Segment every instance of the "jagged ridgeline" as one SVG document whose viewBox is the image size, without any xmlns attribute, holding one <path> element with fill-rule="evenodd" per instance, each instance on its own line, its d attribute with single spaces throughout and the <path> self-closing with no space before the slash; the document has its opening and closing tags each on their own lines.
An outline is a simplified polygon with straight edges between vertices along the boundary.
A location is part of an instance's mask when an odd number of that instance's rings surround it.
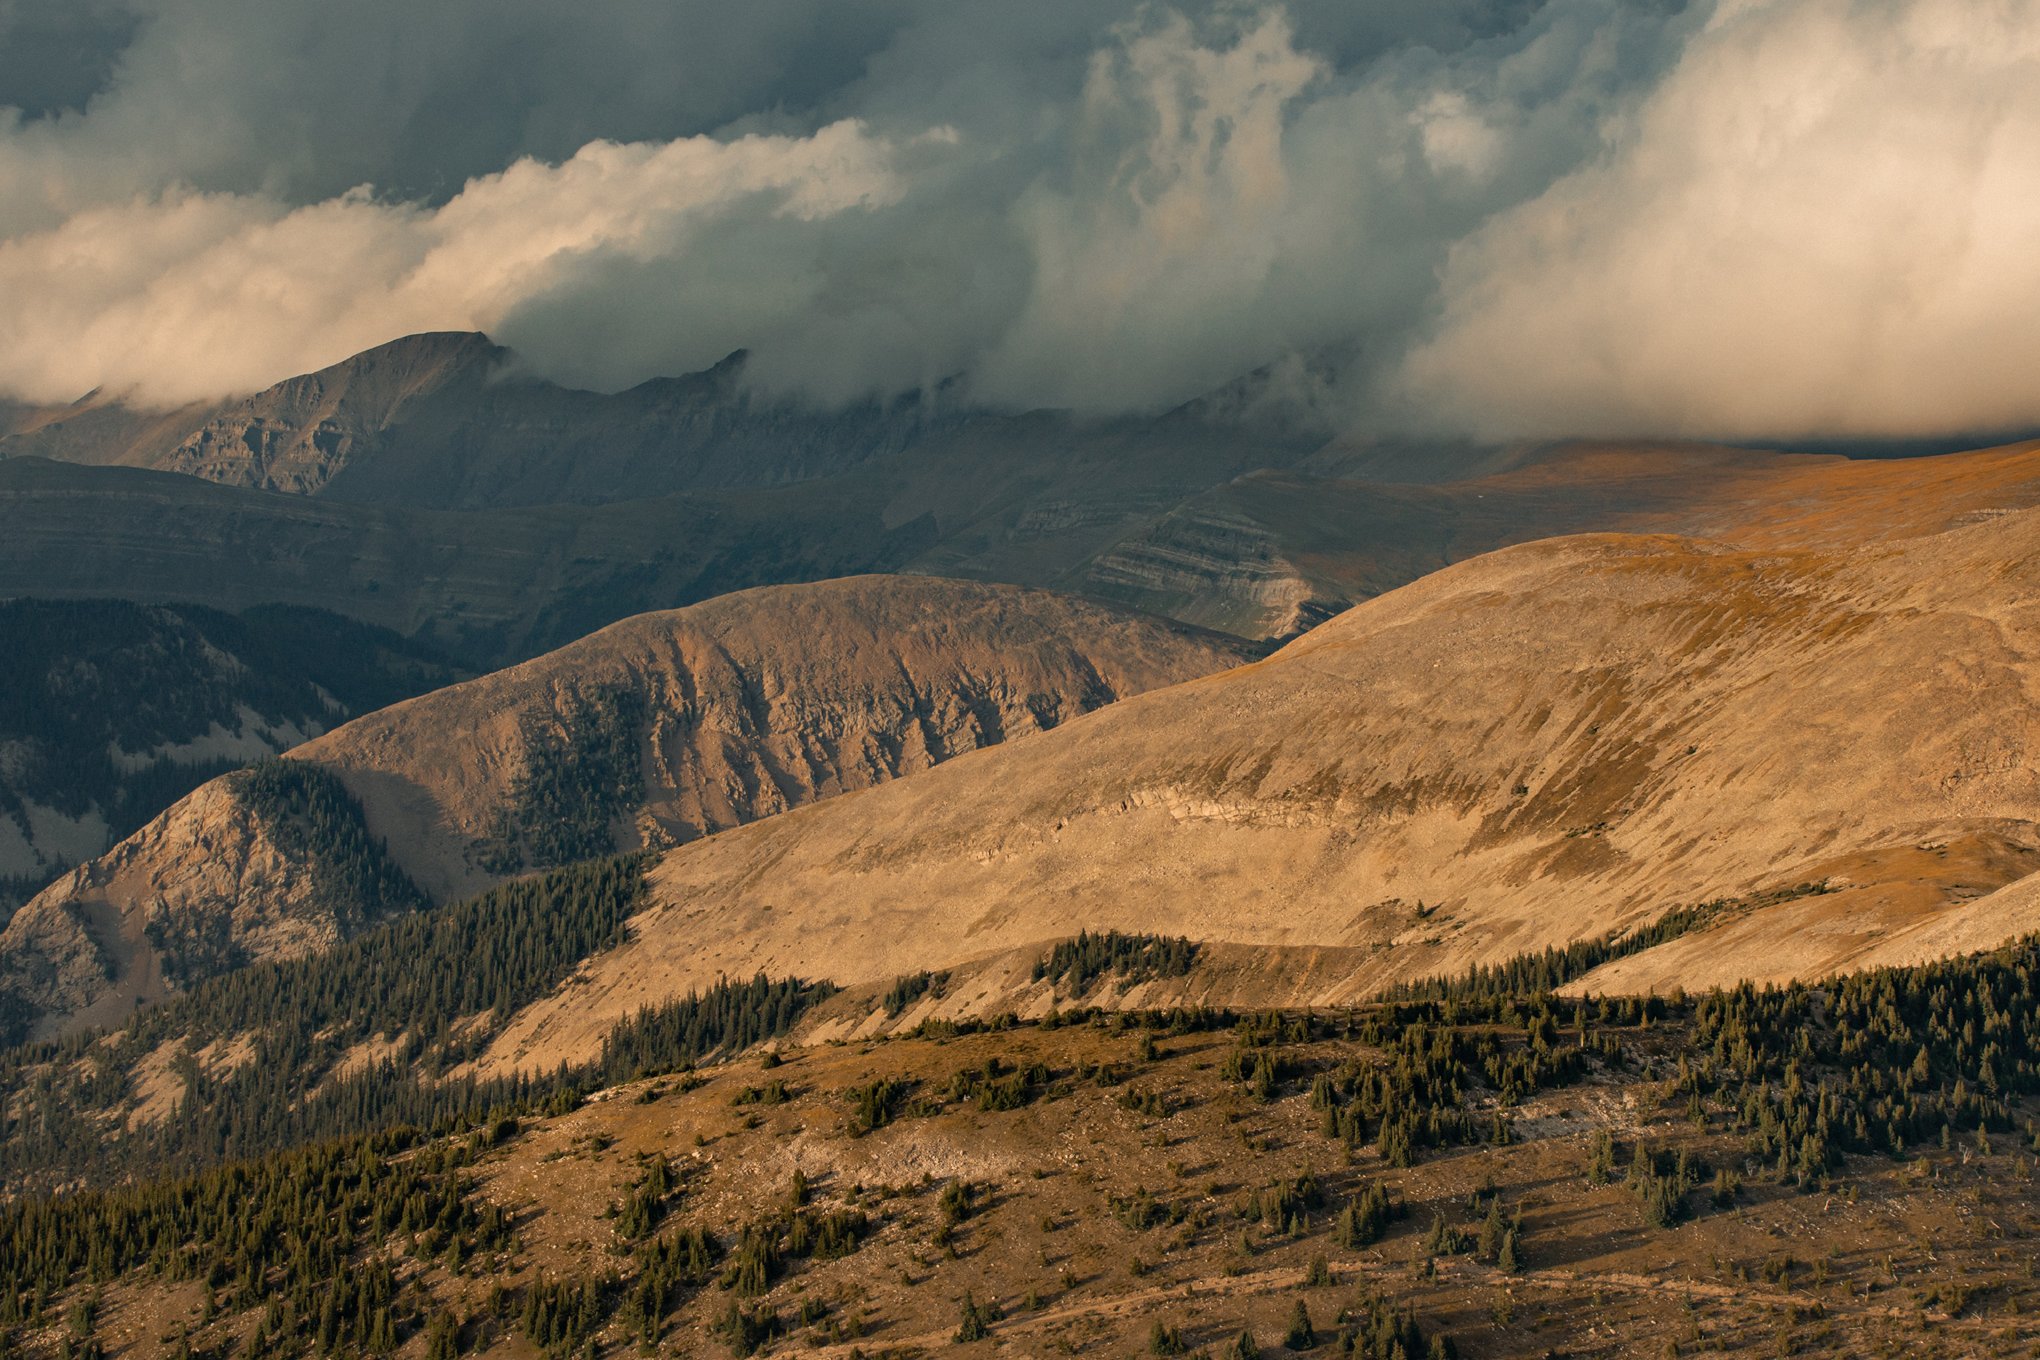
<svg viewBox="0 0 2040 1360">
<path fill-rule="evenodd" d="M 512 786 L 508 805 L 498 810 L 488 836 L 473 848 L 477 865 L 495 873 L 512 873 L 529 866 L 555 867 L 608 854 L 615 848 L 613 823 L 641 803 L 644 789 L 642 763 L 637 737 L 644 718 L 644 696 L 635 690 L 613 685 L 588 692 L 569 691 L 555 717 L 525 720 L 525 766 Z"/>
<path fill-rule="evenodd" d="M 0 917 L 69 865 L 104 850 L 202 783 L 344 720 L 461 678 L 452 662 L 391 632 L 320 611 L 267 605 L 236 616 L 193 606 L 147 606 L 121 601 L 0 601 Z"/>
</svg>

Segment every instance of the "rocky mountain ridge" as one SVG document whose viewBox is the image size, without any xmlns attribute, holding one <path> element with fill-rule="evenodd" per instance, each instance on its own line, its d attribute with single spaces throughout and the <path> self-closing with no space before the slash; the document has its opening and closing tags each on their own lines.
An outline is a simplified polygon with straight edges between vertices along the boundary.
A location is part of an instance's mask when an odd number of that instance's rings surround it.
<svg viewBox="0 0 2040 1360">
<path fill-rule="evenodd" d="M 695 608 L 630 619 L 540 659 L 359 718 L 292 752 L 291 760 L 338 782 L 318 835 L 278 840 L 278 818 L 249 805 L 235 776 L 206 786 L 105 856 L 75 871 L 27 904 L 0 937 L 0 982 L 21 1018 L 44 1027 L 103 1019 L 166 993 L 162 931 L 219 936 L 212 956 L 256 959 L 306 951 L 347 933 L 341 918 L 357 895 L 315 903 L 309 896 L 335 869 L 320 855 L 336 821 L 360 845 L 380 845 L 395 869 L 443 902 L 528 868 L 625 850 L 664 847 L 928 768 L 962 753 L 1047 729 L 1133 694 L 1234 665 L 1253 653 L 1236 640 L 1036 591 L 921 578 L 870 577 L 738 593 Z"/>
</svg>

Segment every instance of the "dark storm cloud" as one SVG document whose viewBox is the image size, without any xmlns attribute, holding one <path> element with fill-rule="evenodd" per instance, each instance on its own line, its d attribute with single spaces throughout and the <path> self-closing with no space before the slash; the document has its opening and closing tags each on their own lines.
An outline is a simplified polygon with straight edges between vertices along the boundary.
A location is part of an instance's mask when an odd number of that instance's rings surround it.
<svg viewBox="0 0 2040 1360">
<path fill-rule="evenodd" d="M 830 400 L 964 376 L 979 399 L 1103 411 L 1163 406 L 1285 355 L 1349 356 L 1331 397 L 1352 424 L 1515 432 L 1891 433 L 2026 421 L 2040 415 L 2024 381 L 2040 346 L 2015 300 L 2040 281 L 2033 146 L 2040 143 L 2039 16 L 2014 0 L 1718 0 L 1686 6 L 1583 1 L 1246 6 L 806 0 L 748 5 L 619 0 L 570 9 L 533 0 L 152 1 L 92 6 L 1 1 L 0 165 L 0 389 L 49 400 L 108 384 L 160 403 L 245 389 L 414 329 L 484 327 L 560 380 L 612 387 L 752 349 L 754 380 Z"/>
<path fill-rule="evenodd" d="M 41 0 L 0 0 L 0 91 L 5 102 L 33 119 L 81 109 L 108 81 L 119 56 L 132 40 L 138 19 L 124 4 L 84 0 L 56 4 Z"/>
</svg>

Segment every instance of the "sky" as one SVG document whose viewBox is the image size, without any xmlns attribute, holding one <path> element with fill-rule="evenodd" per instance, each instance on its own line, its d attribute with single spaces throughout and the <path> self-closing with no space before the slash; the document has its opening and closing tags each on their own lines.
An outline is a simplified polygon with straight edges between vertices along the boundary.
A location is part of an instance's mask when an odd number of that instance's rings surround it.
<svg viewBox="0 0 2040 1360">
<path fill-rule="evenodd" d="M 1351 431 L 1482 437 L 1906 438 L 2040 425 L 2040 5 L 2028 0 L 1297 0 L 1285 5 L 1048 0 L 590 0 L 0 0 L 0 396 L 59 403 L 98 389 L 158 407 L 246 392 L 416 330 L 484 329 L 542 377 L 605 390 L 703 367 L 746 347 L 750 381 L 827 404 L 951 383 L 984 405 L 1106 414 L 1160 410 L 1267 367 Z"/>
</svg>

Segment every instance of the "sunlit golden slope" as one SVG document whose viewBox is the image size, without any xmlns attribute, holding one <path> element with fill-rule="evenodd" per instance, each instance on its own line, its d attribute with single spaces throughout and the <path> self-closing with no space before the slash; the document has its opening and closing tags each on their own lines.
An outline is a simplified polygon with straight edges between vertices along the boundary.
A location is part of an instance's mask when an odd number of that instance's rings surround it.
<svg viewBox="0 0 2040 1360">
<path fill-rule="evenodd" d="M 1932 930 L 1937 949 L 1980 947 L 2031 924 L 2031 913 L 1966 902 L 2034 869 L 2040 781 L 2032 754 L 2040 740 L 2040 512 L 2018 510 L 1932 534 L 1808 550 L 1754 550 L 1672 536 L 1586 536 L 1517 547 L 1461 564 L 1351 610 L 1263 662 L 1137 698 L 1013 748 L 976 753 L 917 777 L 675 850 L 655 872 L 656 900 L 627 948 L 594 961 L 568 995 L 527 1015 L 496 1053 L 499 1064 L 584 1052 L 604 1025 L 649 999 L 751 969 L 858 982 L 920 969 L 983 965 L 981 984 L 953 990 L 957 1006 L 1028 1003 L 1024 960 L 1039 941 L 1105 926 L 1299 950 L 1293 970 L 1256 973 L 1249 999 L 1295 1003 L 1354 996 L 1388 981 L 1508 956 L 1644 921 L 1670 907 L 1831 877 L 1857 907 L 1842 927 L 1807 914 L 1809 899 L 1764 908 L 1695 948 L 1711 976 L 1815 972 L 1882 959 L 1904 930 Z M 1889 479 L 1825 522 L 1834 540 L 1865 539 L 1884 517 L 1902 470 L 1872 469 Z M 1926 874 L 1905 849 L 1948 850 Z M 1678 981 L 1644 959 L 1632 982 Z"/>
</svg>

